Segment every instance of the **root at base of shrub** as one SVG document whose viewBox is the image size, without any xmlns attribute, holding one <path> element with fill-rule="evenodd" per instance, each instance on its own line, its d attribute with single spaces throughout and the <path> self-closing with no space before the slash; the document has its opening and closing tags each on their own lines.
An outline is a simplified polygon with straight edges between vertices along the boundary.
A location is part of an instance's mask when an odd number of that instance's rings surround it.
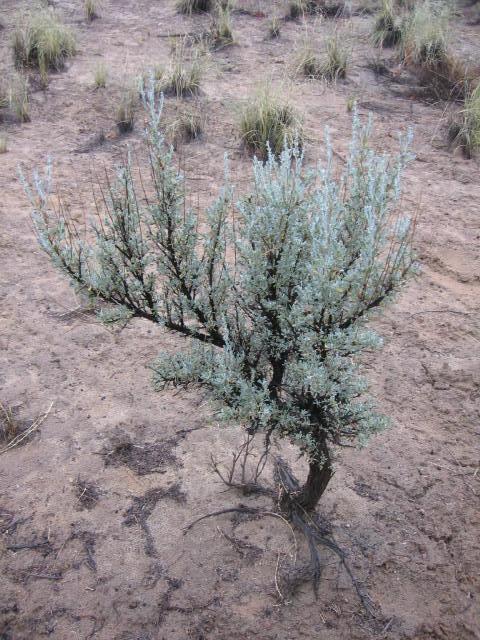
<svg viewBox="0 0 480 640">
<path fill-rule="evenodd" d="M 277 457 L 274 471 L 275 487 L 268 487 L 254 483 L 237 483 L 220 476 L 227 486 L 240 491 L 244 494 L 258 493 L 271 496 L 275 503 L 272 511 L 252 507 L 242 504 L 236 507 L 231 507 L 208 513 L 193 521 L 184 528 L 184 535 L 188 532 L 197 524 L 207 519 L 230 513 L 242 514 L 253 518 L 270 517 L 279 518 L 294 530 L 300 532 L 306 540 L 310 554 L 309 564 L 307 572 L 316 597 L 317 595 L 324 565 L 321 550 L 326 548 L 336 555 L 348 575 L 364 609 L 370 616 L 375 617 L 370 598 L 351 570 L 347 558 L 347 554 L 335 541 L 329 528 L 320 519 L 317 513 L 308 513 L 298 502 L 296 498 L 300 491 L 300 484 L 284 461 Z M 283 597 L 277 585 L 277 590 L 282 600 Z"/>
</svg>

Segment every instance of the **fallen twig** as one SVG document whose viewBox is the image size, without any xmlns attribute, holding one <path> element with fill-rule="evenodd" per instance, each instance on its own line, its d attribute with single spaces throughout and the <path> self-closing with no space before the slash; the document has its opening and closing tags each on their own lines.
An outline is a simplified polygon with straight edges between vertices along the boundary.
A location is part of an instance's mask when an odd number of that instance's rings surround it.
<svg viewBox="0 0 480 640">
<path fill-rule="evenodd" d="M 0 454 L 4 453 L 18 445 L 40 427 L 40 426 L 45 420 L 48 416 L 53 406 L 53 401 L 45 413 L 41 416 L 35 419 L 31 426 L 27 429 L 11 440 L 7 446 L 0 450 Z"/>
</svg>

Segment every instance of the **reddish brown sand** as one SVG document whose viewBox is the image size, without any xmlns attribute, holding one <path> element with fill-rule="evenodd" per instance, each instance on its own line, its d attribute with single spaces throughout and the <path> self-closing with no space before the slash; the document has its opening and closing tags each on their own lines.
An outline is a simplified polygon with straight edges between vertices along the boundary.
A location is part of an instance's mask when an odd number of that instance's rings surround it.
<svg viewBox="0 0 480 640">
<path fill-rule="evenodd" d="M 210 468 L 210 454 L 226 461 L 241 439 L 239 428 L 219 428 L 200 393 L 154 393 L 147 366 L 161 349 L 182 347 L 184 341 L 140 320 L 113 333 L 78 308 L 79 300 L 37 247 L 29 219 L 29 207 L 16 175 L 17 165 L 38 166 L 50 152 L 65 196 L 78 208 L 78 190 L 87 194 L 91 162 L 112 166 L 129 144 L 139 147 L 141 115 L 134 133 L 118 140 L 112 121 L 121 83 L 168 57 L 168 34 L 199 30 L 208 24 L 208 16 L 187 18 L 176 14 L 173 0 L 104 0 L 101 18 L 86 26 L 77 0 L 54 2 L 78 32 L 79 52 L 65 71 L 52 76 L 47 91 L 33 90 L 31 123 L 0 125 L 8 135 L 9 151 L 0 157 L 0 390 L 1 403 L 15 407 L 19 420 L 32 420 L 54 403 L 50 413 L 30 442 L 0 455 L 0 636 L 1 640 L 72 639 L 86 640 L 279 639 L 366 640 L 372 638 L 430 640 L 472 640 L 480 637 L 479 451 L 479 289 L 480 187 L 478 162 L 450 152 L 445 145 L 444 105 L 423 102 L 414 96 L 413 78 L 396 68 L 396 80 L 375 76 L 367 64 L 377 54 L 367 40 L 373 18 L 368 14 L 337 22 L 353 59 L 347 80 L 334 86 L 294 79 L 289 92 L 306 120 L 308 162 L 323 156 L 322 128 L 328 124 L 340 158 L 347 148 L 351 117 L 346 108 L 349 98 L 358 98 L 361 116 L 374 112 L 378 147 L 394 149 L 396 132 L 414 125 L 416 158 L 406 174 L 404 210 L 419 214 L 416 243 L 422 271 L 376 325 L 385 338 L 384 350 L 368 358 L 367 371 L 383 411 L 392 417 L 393 427 L 374 439 L 365 450 L 345 449 L 319 510 L 348 554 L 352 570 L 371 598 L 373 617 L 366 614 L 345 572 L 329 554 L 317 600 L 308 581 L 289 587 L 284 578 L 289 565 L 303 566 L 308 554 L 299 535 L 296 550 L 287 524 L 273 517 L 253 520 L 226 515 L 200 523 L 185 536 L 181 529 L 199 515 L 241 503 L 271 509 L 267 499 L 240 496 L 225 488 Z M 265 39 L 272 2 L 238 3 L 259 13 L 236 13 L 233 18 L 236 45 L 214 53 L 199 99 L 207 119 L 204 137 L 179 149 L 193 203 L 206 204 L 217 191 L 225 150 L 231 155 L 233 177 L 243 191 L 248 185 L 251 164 L 240 148 L 236 126 L 237 108 L 264 75 L 277 81 L 291 74 L 291 54 L 303 31 L 300 23 L 286 22 L 277 41 Z M 12 68 L 8 45 L 19 1 L 1 0 L 0 58 L 3 68 Z M 458 18 L 455 47 L 464 56 L 479 59 L 480 28 Z M 92 90 L 94 68 L 103 60 L 111 73 L 106 90 Z M 310 23 L 312 36 L 321 43 L 332 23 Z M 288 446 L 282 451 L 300 475 L 306 470 Z M 168 123 L 178 108 L 170 98 L 165 111 Z M 106 133 L 106 143 L 94 146 L 98 132 Z"/>
</svg>

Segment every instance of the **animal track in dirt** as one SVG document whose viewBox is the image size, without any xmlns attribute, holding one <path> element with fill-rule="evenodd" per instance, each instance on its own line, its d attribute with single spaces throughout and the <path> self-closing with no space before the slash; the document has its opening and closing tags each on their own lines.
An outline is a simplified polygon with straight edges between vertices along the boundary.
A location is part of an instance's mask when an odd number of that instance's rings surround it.
<svg viewBox="0 0 480 640">
<path fill-rule="evenodd" d="M 112 436 L 108 445 L 104 448 L 102 455 L 106 466 L 112 466 L 116 467 L 124 465 L 140 476 L 156 473 L 164 473 L 167 467 L 172 465 L 181 466 L 173 450 L 176 446 L 181 438 L 183 434 L 178 434 L 171 438 L 165 440 L 149 442 L 138 442 L 133 440 L 129 434 L 119 431 Z"/>
<path fill-rule="evenodd" d="M 124 520 L 123 524 L 128 527 L 136 525 L 140 526 L 145 536 L 145 553 L 149 556 L 156 556 L 157 554 L 155 543 L 147 522 L 157 503 L 164 498 L 168 498 L 173 500 L 178 503 L 182 503 L 186 502 L 186 496 L 178 482 L 166 488 L 156 488 L 148 490 L 144 495 L 138 497 L 134 497 L 132 504 L 127 510 L 124 515 Z"/>
</svg>

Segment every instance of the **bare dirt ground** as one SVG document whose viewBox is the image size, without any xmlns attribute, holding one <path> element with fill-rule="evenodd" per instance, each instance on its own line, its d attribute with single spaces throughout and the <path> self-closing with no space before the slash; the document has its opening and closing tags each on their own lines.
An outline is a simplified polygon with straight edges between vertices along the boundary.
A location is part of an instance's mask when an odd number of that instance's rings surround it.
<svg viewBox="0 0 480 640">
<path fill-rule="evenodd" d="M 50 414 L 27 443 L 0 455 L 0 636 L 1 640 L 68 639 L 125 640 L 198 639 L 320 639 L 471 640 L 480 638 L 479 434 L 480 175 L 478 161 L 465 159 L 445 148 L 442 119 L 444 106 L 415 99 L 408 76 L 403 83 L 376 76 L 367 66 L 374 53 L 367 40 L 373 16 L 366 14 L 337 22 L 351 48 L 352 63 L 347 81 L 331 85 L 295 79 L 291 95 L 305 118 L 309 162 L 323 156 L 323 127 L 328 124 L 340 157 L 347 147 L 351 117 L 346 108 L 349 97 L 357 98 L 361 115 L 374 112 L 378 146 L 394 149 L 396 132 L 414 125 L 416 158 L 406 174 L 404 209 L 420 213 L 416 243 L 422 271 L 377 325 L 385 339 L 385 348 L 366 363 L 373 390 L 394 425 L 362 451 L 346 449 L 320 509 L 338 542 L 348 551 L 352 569 L 370 595 L 374 617 L 365 612 L 346 574 L 329 555 L 317 600 L 309 583 L 287 584 L 284 578 L 287 563 L 302 565 L 307 556 L 299 538 L 296 553 L 289 528 L 277 518 L 251 520 L 227 515 L 204 521 L 184 535 L 183 527 L 200 515 L 240 503 L 271 508 L 265 498 L 241 497 L 226 490 L 210 468 L 210 453 L 225 461 L 242 437 L 237 427 L 218 429 L 204 397 L 196 393 L 154 393 L 147 366 L 161 349 L 181 347 L 184 341 L 140 320 L 117 332 L 108 331 L 91 315 L 78 310 L 79 300 L 37 247 L 29 219 L 29 207 L 16 175 L 19 162 L 29 169 L 42 164 L 47 153 L 54 155 L 57 179 L 70 199 L 87 191 L 91 162 L 113 164 L 129 145 L 139 145 L 141 125 L 131 135 L 118 140 L 113 122 L 114 101 L 124 80 L 169 57 L 167 34 L 201 29 L 209 18 L 177 16 L 172 0 L 105 0 L 100 18 L 87 27 L 78 1 L 59 0 L 55 4 L 78 33 L 79 52 L 65 71 L 52 76 L 47 91 L 33 91 L 31 123 L 1 125 L 9 137 L 9 151 L 0 157 L 0 401 L 16 409 L 19 420 L 32 420 L 54 403 Z M 207 120 L 204 137 L 178 150 L 195 204 L 209 202 L 219 185 L 225 150 L 231 156 L 233 180 L 244 189 L 249 179 L 250 161 L 241 151 L 235 124 L 238 107 L 264 75 L 278 81 L 289 74 L 291 53 L 303 30 L 299 23 L 286 22 L 278 40 L 265 39 L 272 2 L 238 4 L 254 12 L 234 14 L 235 45 L 215 53 L 200 98 Z M 1 0 L 0 64 L 12 68 L 8 44 L 19 1 Z M 479 60 L 480 29 L 459 18 L 455 28 L 458 51 Z M 93 91 L 93 70 L 100 60 L 111 68 L 107 89 Z M 311 23 L 312 37 L 324 38 L 332 23 Z M 284 453 L 300 474 L 304 472 L 293 451 L 286 447 Z M 91 144 L 101 130 L 107 135 L 103 146 Z M 177 107 L 168 99 L 166 120 Z"/>
</svg>

